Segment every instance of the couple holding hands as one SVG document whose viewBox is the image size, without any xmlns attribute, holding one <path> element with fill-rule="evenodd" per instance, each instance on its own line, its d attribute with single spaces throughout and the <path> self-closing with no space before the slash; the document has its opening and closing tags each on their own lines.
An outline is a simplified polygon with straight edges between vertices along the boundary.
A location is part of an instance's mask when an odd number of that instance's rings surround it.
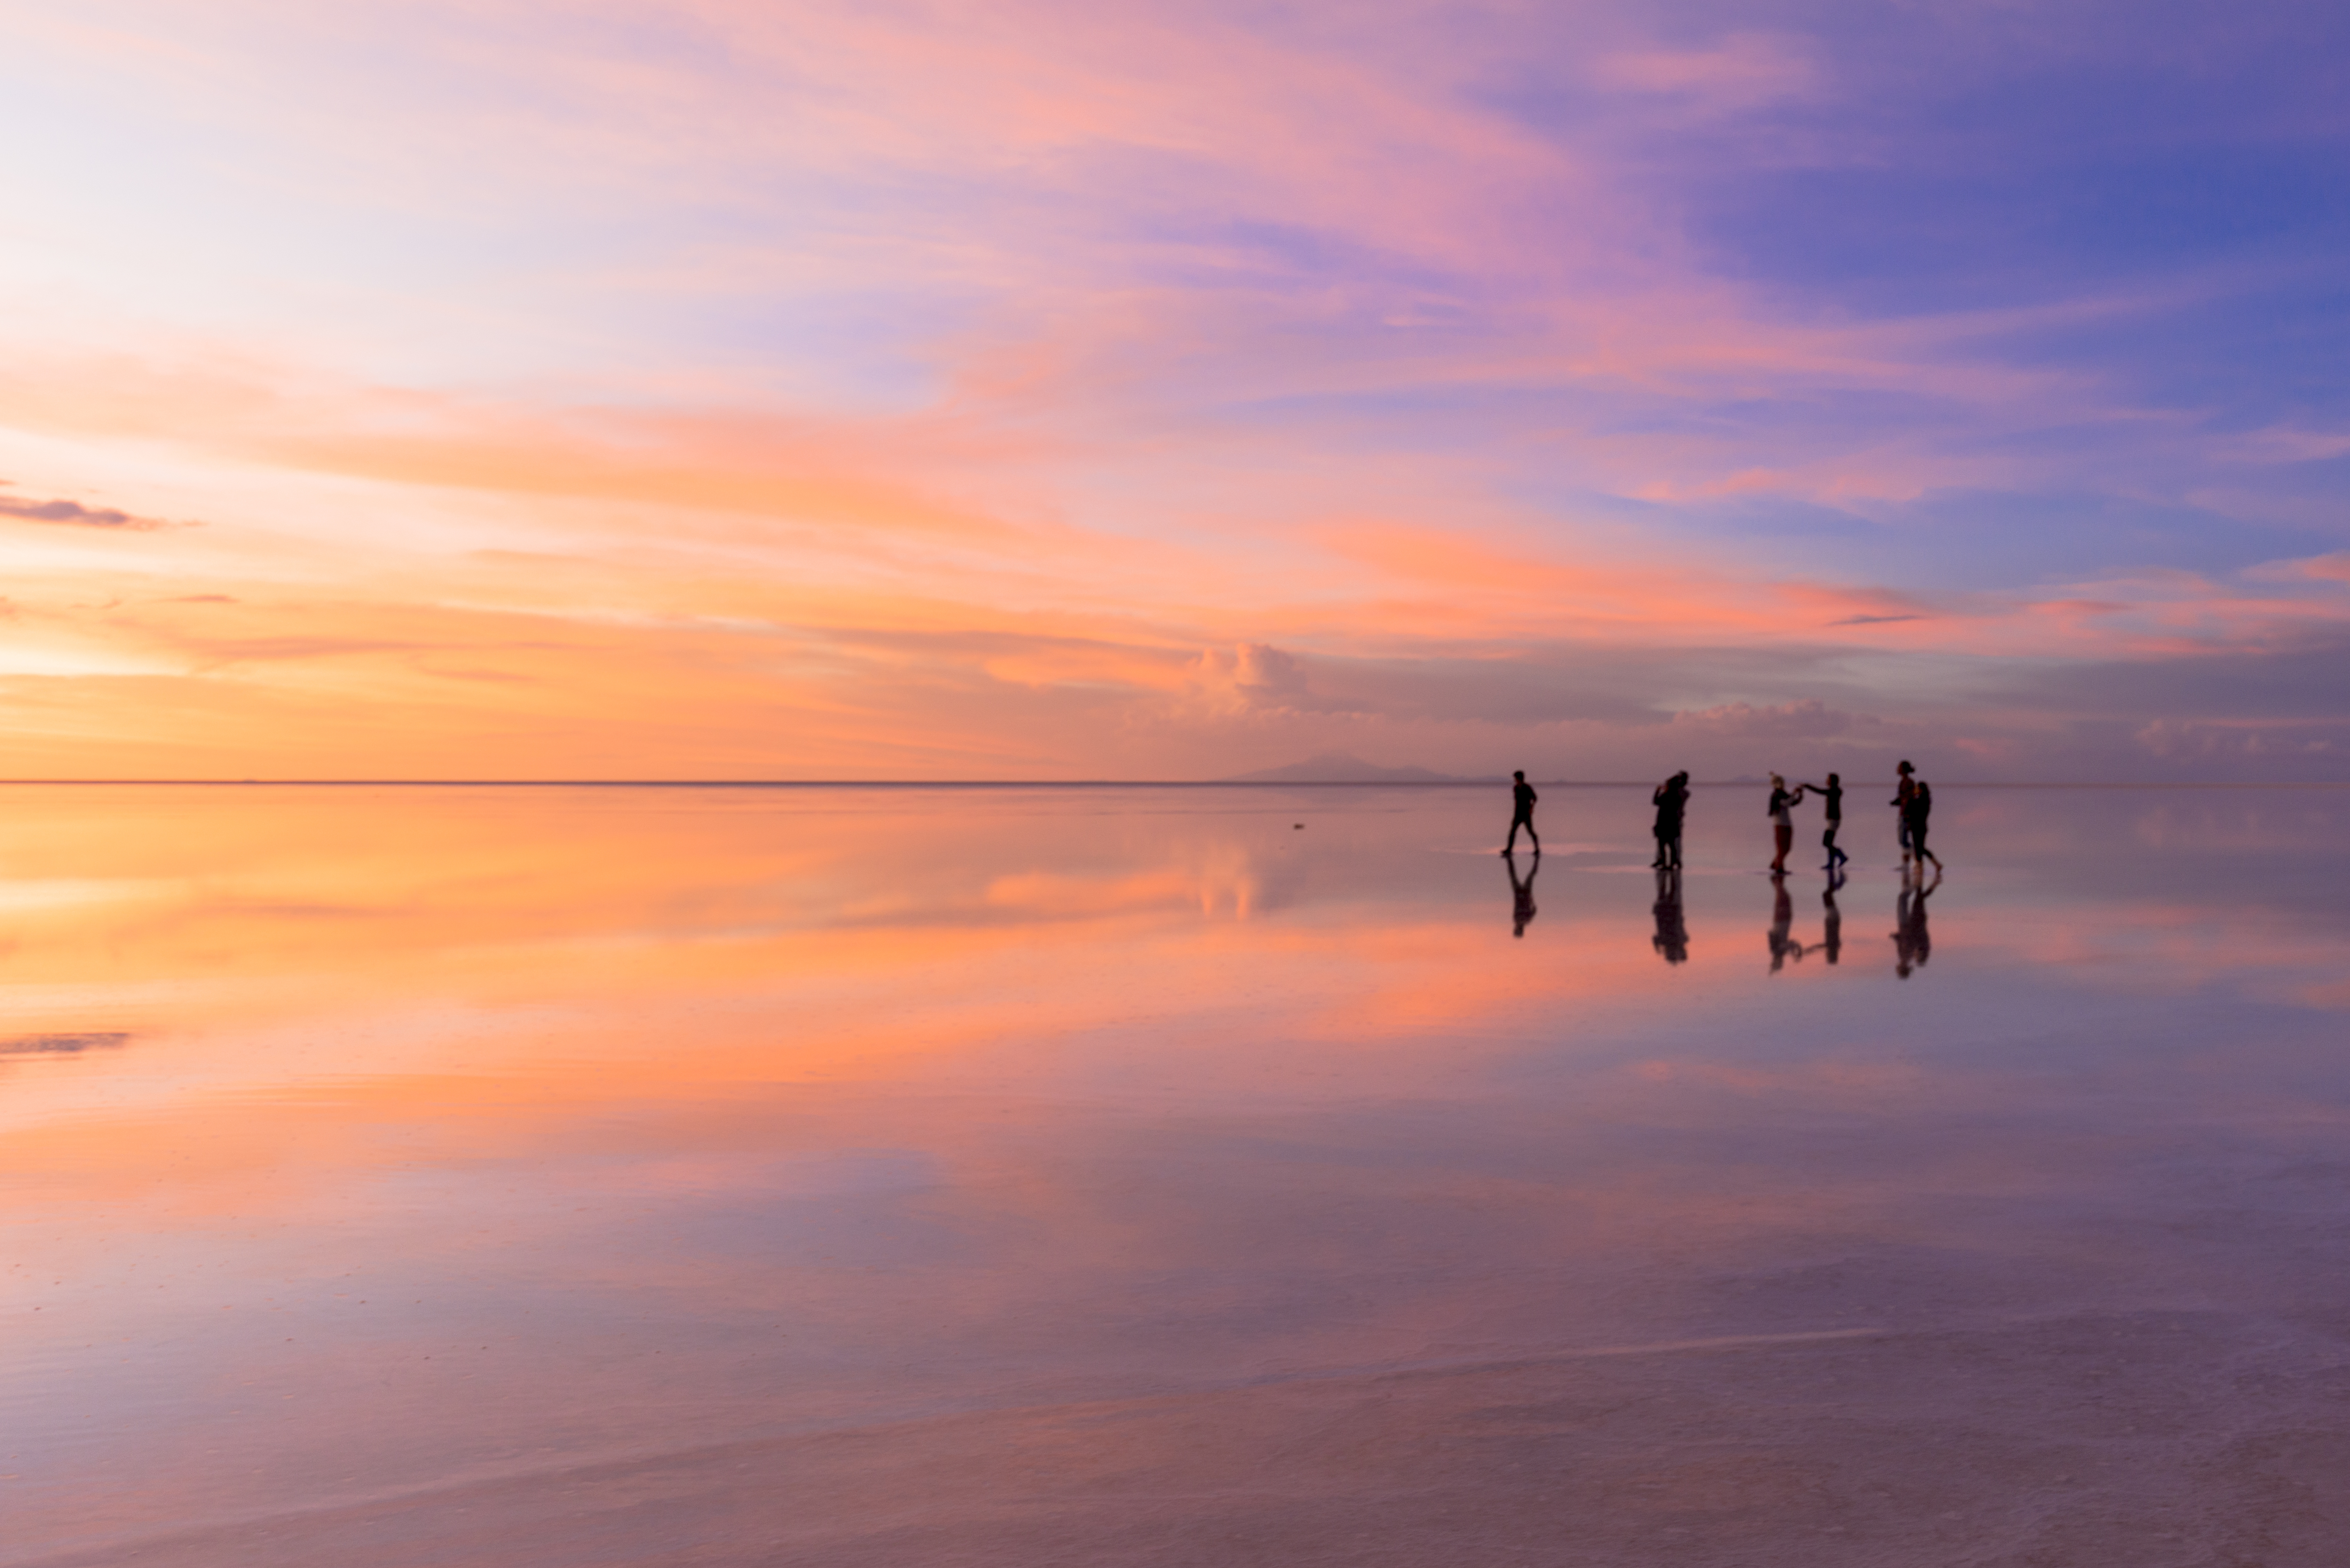
<svg viewBox="0 0 2350 1568">
<path fill-rule="evenodd" d="M 1773 875 L 1783 874 L 1793 841 L 1792 807 L 1800 804 L 1807 793 L 1819 795 L 1825 803 L 1825 815 L 1822 843 L 1830 857 L 1823 868 L 1833 873 L 1850 857 L 1836 843 L 1841 826 L 1843 788 L 1838 773 L 1828 773 L 1825 785 L 1803 782 L 1790 791 L 1782 774 L 1771 774 L 1772 791 L 1767 809 L 1773 825 L 1776 854 L 1770 868 Z M 1905 865 L 1914 857 L 1920 866 L 1931 859 L 1939 872 L 1942 864 L 1927 846 L 1928 824 L 1933 801 L 1930 785 L 1915 776 L 1915 766 L 1906 759 L 1898 765 L 1898 784 L 1892 805 L 1899 813 L 1899 836 Z"/>
</svg>

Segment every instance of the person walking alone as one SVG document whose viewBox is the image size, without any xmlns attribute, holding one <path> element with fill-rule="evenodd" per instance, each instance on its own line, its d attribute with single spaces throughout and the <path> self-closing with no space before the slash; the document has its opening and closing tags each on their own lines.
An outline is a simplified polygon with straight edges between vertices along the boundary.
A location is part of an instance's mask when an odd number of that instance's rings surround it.
<svg viewBox="0 0 2350 1568">
<path fill-rule="evenodd" d="M 1526 783 L 1524 772 L 1514 771 L 1513 790 L 1513 812 L 1507 843 L 1502 853 L 1504 857 L 1513 854 L 1518 831 L 1522 826 L 1527 833 L 1536 857 L 1540 854 L 1539 836 L 1534 826 L 1533 814 L 1538 796 L 1534 788 Z"/>
<path fill-rule="evenodd" d="M 1821 796 L 1825 804 L 1825 828 L 1821 843 L 1830 857 L 1822 868 L 1833 872 L 1839 864 L 1848 861 L 1849 856 L 1839 847 L 1837 839 L 1841 826 L 1843 788 L 1838 773 L 1827 774 L 1825 787 L 1806 783 L 1800 785 L 1798 793 L 1807 790 Z"/>
</svg>

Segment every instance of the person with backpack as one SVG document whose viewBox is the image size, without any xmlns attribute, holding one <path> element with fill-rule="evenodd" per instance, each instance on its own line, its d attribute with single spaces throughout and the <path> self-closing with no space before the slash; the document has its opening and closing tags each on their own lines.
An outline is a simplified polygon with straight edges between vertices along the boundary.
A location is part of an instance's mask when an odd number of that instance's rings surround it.
<svg viewBox="0 0 2350 1568">
<path fill-rule="evenodd" d="M 1690 794 L 1688 772 L 1684 771 L 1672 775 L 1652 792 L 1652 803 L 1656 813 L 1653 830 L 1658 847 L 1652 868 L 1679 867 L 1681 864 L 1681 840 L 1685 814 Z"/>
<path fill-rule="evenodd" d="M 1908 799 L 1903 808 L 1905 832 L 1912 853 L 1916 857 L 1921 874 L 1924 862 L 1931 860 L 1939 873 L 1943 869 L 1942 864 L 1928 846 L 1928 831 L 1932 805 L 1932 793 L 1929 784 L 1920 778 L 1908 783 Z"/>
</svg>

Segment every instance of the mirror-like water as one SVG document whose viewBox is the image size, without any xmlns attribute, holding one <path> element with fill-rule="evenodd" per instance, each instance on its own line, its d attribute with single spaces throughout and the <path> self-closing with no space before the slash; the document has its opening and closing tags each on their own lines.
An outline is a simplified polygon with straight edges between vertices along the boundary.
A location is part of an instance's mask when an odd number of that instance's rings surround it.
<svg viewBox="0 0 2350 1568">
<path fill-rule="evenodd" d="M 1507 798 L 1480 790 L 17 789 L 0 796 L 0 1564 L 846 1563 L 2335 1563 L 2350 1534 L 2350 794 L 2332 791 L 1941 791 L 1939 885 L 1905 884 L 1880 789 L 1852 791 L 1849 881 L 1829 892 L 1802 811 L 1794 876 L 1774 886 L 1759 791 L 1700 789 L 1677 885 L 1651 873 L 1642 792 L 1545 788 L 1545 857 L 1496 857 Z"/>
</svg>

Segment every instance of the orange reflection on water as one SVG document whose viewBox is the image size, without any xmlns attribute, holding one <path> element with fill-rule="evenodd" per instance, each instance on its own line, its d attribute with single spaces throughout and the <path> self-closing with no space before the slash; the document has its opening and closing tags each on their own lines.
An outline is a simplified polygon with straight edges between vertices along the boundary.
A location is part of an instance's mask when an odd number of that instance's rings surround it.
<svg viewBox="0 0 2350 1568">
<path fill-rule="evenodd" d="M 0 1414 L 30 1437 L 26 1539 L 46 1549 L 807 1427 L 1672 1335 L 1846 1332 L 1854 1312 L 1807 1287 L 1759 1316 L 1721 1282 L 1857 1255 L 2110 1258 L 2117 1277 L 2168 1266 L 2153 1242 L 2071 1233 L 2068 1215 L 2128 1186 L 2104 1164 L 2153 1134 L 2067 1120 L 2130 1106 L 2164 1128 L 2225 1084 L 2239 1133 L 2293 1094 L 2307 1129 L 2324 1060 L 2299 1002 L 2338 982 L 2342 923 L 2276 867 L 2343 836 L 2298 817 L 2262 836 L 2223 810 L 2208 835 L 2226 858 L 2192 862 L 2202 825 L 2165 802 L 2163 863 L 2116 861 L 2146 825 L 2051 797 L 1959 797 L 1928 963 L 1895 978 L 1896 874 L 1867 857 L 1841 890 L 1842 961 L 1818 952 L 1823 887 L 1758 877 L 1751 822 L 1696 817 L 1683 894 L 1690 961 L 1662 962 L 1638 791 L 1568 797 L 1576 832 L 1539 870 L 1493 856 L 1493 803 L 1479 792 L 166 789 L 13 791 L 0 836 L 14 1048 L 0 1056 L 0 1178 L 11 1195 L 10 1343 L 0 1354 Z M 2175 1003 L 2215 995 L 2270 1012 L 2220 1060 Z M 149 1477 L 128 1500 L 103 1476 Z"/>
</svg>

